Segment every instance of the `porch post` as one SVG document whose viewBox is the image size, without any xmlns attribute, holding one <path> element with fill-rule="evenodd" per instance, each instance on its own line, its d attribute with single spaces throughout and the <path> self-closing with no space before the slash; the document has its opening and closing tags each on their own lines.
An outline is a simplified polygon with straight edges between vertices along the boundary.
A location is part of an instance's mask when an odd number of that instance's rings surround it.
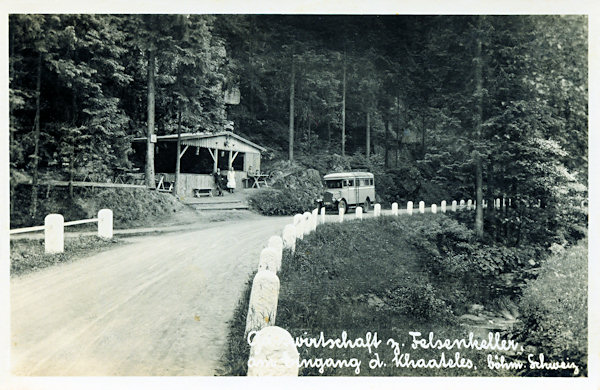
<svg viewBox="0 0 600 390">
<path fill-rule="evenodd" d="M 215 173 L 217 172 L 218 164 L 218 150 L 219 149 L 215 148 L 214 158 L 213 173 Z"/>
<path fill-rule="evenodd" d="M 228 166 L 228 170 L 231 170 L 232 166 L 232 150 L 229 150 Z"/>
</svg>

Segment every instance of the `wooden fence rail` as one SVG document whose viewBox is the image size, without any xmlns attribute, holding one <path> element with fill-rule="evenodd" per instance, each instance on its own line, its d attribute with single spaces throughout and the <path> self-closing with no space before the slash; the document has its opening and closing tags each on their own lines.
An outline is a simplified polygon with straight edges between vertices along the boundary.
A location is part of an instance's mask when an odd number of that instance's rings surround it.
<svg viewBox="0 0 600 390">
<path fill-rule="evenodd" d="M 44 226 L 39 226 L 13 229 L 9 230 L 9 235 L 39 231 L 44 230 L 45 252 L 47 254 L 64 253 L 64 227 L 90 223 L 98 223 L 98 236 L 105 239 L 111 239 L 113 236 L 113 212 L 109 209 L 101 209 L 98 213 L 98 217 L 94 218 L 67 222 L 64 222 L 64 217 L 60 214 L 50 214 L 46 216 Z"/>
</svg>

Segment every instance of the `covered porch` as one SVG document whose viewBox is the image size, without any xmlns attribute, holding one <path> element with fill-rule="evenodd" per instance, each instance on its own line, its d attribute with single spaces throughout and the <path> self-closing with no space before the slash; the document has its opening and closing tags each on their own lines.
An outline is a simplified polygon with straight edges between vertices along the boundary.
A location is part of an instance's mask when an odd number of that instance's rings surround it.
<svg viewBox="0 0 600 390">
<path fill-rule="evenodd" d="M 265 151 L 264 148 L 230 131 L 225 131 L 217 133 L 185 133 L 180 135 L 180 153 L 177 153 L 177 134 L 156 137 L 154 163 L 156 181 L 164 190 L 173 190 L 177 184 L 177 194 L 183 198 L 193 197 L 201 192 L 209 194 L 216 187 L 213 175 L 219 169 L 221 175 L 226 176 L 229 170 L 233 169 L 235 173 L 236 188 L 240 189 L 245 187 L 250 173 L 260 172 L 261 152 Z M 146 137 L 134 138 L 134 147 L 137 155 L 144 155 Z M 179 165 L 179 182 L 176 184 L 176 170 Z"/>
</svg>

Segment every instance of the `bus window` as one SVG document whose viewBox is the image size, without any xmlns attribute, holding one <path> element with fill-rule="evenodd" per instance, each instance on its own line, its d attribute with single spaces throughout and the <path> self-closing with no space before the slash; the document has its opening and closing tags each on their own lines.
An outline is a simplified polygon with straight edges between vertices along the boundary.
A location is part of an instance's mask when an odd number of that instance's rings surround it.
<svg viewBox="0 0 600 390">
<path fill-rule="evenodd" d="M 348 180 L 345 181 L 345 186 L 349 187 L 353 187 L 354 185 L 354 180 L 352 179 Z"/>
<path fill-rule="evenodd" d="M 328 180 L 324 183 L 326 183 L 326 187 L 330 189 L 342 188 L 342 180 Z"/>
</svg>

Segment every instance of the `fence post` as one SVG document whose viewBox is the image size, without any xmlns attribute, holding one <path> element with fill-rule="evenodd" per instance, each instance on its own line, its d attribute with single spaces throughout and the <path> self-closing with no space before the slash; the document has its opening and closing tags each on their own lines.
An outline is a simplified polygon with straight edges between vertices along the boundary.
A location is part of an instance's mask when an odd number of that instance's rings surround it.
<svg viewBox="0 0 600 390">
<path fill-rule="evenodd" d="M 459 209 L 462 209 L 460 210 L 464 209 L 465 205 L 465 201 L 461 199 L 459 203 Z"/>
<path fill-rule="evenodd" d="M 438 213 L 437 212 L 437 206 L 436 204 L 432 204 L 431 207 L 431 212 L 434 214 Z"/>
<path fill-rule="evenodd" d="M 407 213 L 408 215 L 412 215 L 413 211 L 413 203 L 412 201 L 408 201 L 407 204 Z"/>
<path fill-rule="evenodd" d="M 473 204 L 471 199 L 470 198 L 467 202 L 467 210 L 471 210 L 472 208 L 472 204 Z"/>
<path fill-rule="evenodd" d="M 281 261 L 276 250 L 270 247 L 267 247 L 262 250 L 260 254 L 259 260 L 258 271 L 270 271 L 276 274 L 280 270 L 281 266 Z"/>
<path fill-rule="evenodd" d="M 249 303 L 245 332 L 247 334 L 253 330 L 259 330 L 265 327 L 270 326 L 275 324 L 280 283 L 279 279 L 274 272 L 264 270 L 260 270 L 256 274 L 253 280 Z"/>
<path fill-rule="evenodd" d="M 289 224 L 284 227 L 283 234 L 283 244 L 285 248 L 289 248 L 293 252 L 295 251 L 296 237 L 296 228 L 293 224 Z"/>
<path fill-rule="evenodd" d="M 425 205 L 424 201 L 420 201 L 419 204 L 419 212 L 422 214 L 424 214 L 425 210 Z"/>
<path fill-rule="evenodd" d="M 322 207 L 320 212 L 321 218 L 321 224 L 324 224 L 325 222 L 326 211 L 325 207 Z"/>
<path fill-rule="evenodd" d="M 64 253 L 64 217 L 60 214 L 50 214 L 45 217 L 44 223 L 45 225 L 45 253 L 49 254 Z"/>
<path fill-rule="evenodd" d="M 312 221 L 311 226 L 312 230 L 315 231 L 318 224 L 318 208 L 316 208 L 312 210 L 311 223 Z"/>
<path fill-rule="evenodd" d="M 343 222 L 344 218 L 345 209 L 338 209 L 339 223 Z"/>
<path fill-rule="evenodd" d="M 363 218 L 363 210 L 361 206 L 356 207 L 355 215 L 356 213 L 356 218 L 362 220 Z"/>
<path fill-rule="evenodd" d="M 262 329 L 255 334 L 250 343 L 250 351 L 247 376 L 298 376 L 300 357 L 293 338 L 286 330 L 277 326 L 269 326 Z"/>
<path fill-rule="evenodd" d="M 301 214 L 296 214 L 294 217 L 294 225 L 296 229 L 296 236 L 299 240 L 303 238 L 304 229 L 303 220 L 303 215 Z"/>
<path fill-rule="evenodd" d="M 441 211 L 442 213 L 446 213 L 447 205 L 447 204 L 445 200 L 444 199 L 441 203 Z"/>
<path fill-rule="evenodd" d="M 500 208 L 500 199 L 498 198 L 496 198 L 495 203 L 495 208 L 498 209 Z"/>
<path fill-rule="evenodd" d="M 305 212 L 303 215 L 303 222 L 302 220 L 304 232 L 303 233 L 304 235 L 308 235 L 311 231 L 312 229 L 311 222 L 311 218 L 312 214 L 309 212 Z"/>
<path fill-rule="evenodd" d="M 381 215 L 381 205 L 378 203 L 374 205 L 374 217 L 377 217 Z"/>
<path fill-rule="evenodd" d="M 398 216 L 398 204 L 397 202 L 393 202 L 391 206 L 391 211 L 393 216 Z"/>
<path fill-rule="evenodd" d="M 278 265 L 277 272 L 281 269 L 281 265 L 283 250 L 283 241 L 281 237 L 279 236 L 271 236 L 269 240 L 267 246 L 268 247 L 273 249 L 277 252 L 278 260 Z"/>
<path fill-rule="evenodd" d="M 458 211 L 457 210 L 457 201 L 455 200 L 452 201 L 451 210 L 454 212 Z"/>
<path fill-rule="evenodd" d="M 113 238 L 113 214 L 112 210 L 108 209 L 101 209 L 98 213 L 98 235 L 100 238 L 111 239 Z"/>
</svg>

